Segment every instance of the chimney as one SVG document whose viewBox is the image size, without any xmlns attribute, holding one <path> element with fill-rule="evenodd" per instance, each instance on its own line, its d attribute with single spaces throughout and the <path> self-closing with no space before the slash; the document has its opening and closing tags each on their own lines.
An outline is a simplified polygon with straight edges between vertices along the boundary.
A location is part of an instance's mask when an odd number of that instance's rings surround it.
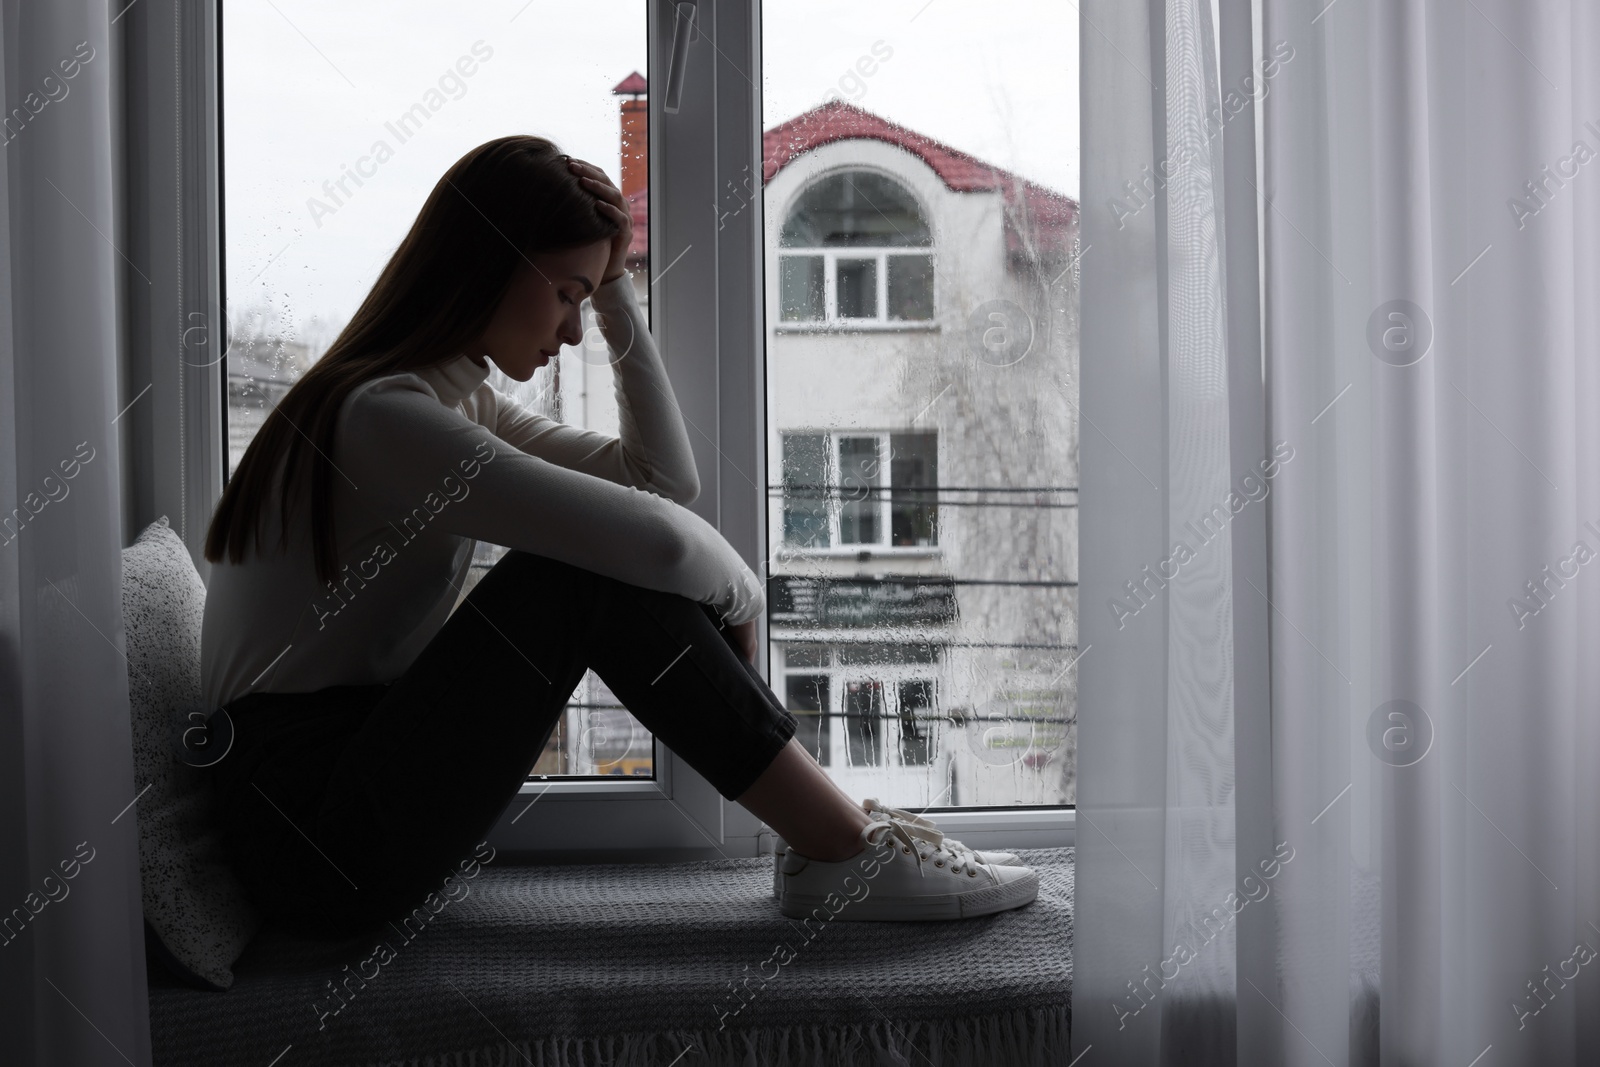
<svg viewBox="0 0 1600 1067">
<path fill-rule="evenodd" d="M 624 97 L 621 103 L 620 128 L 620 150 L 621 162 L 620 191 L 631 201 L 636 193 L 641 193 L 648 188 L 648 126 L 647 81 L 636 70 L 612 89 L 612 93 Z"/>
</svg>

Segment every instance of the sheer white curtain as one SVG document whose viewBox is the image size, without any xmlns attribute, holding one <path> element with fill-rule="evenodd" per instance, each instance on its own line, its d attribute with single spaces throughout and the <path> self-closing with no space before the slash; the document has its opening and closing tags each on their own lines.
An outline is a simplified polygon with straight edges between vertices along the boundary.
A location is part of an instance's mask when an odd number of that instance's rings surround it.
<svg viewBox="0 0 1600 1067">
<path fill-rule="evenodd" d="M 0 1 L 0 194 L 0 603 L 0 980 L 0 1060 L 7 1064 L 148 1064 L 150 1059 L 128 698 L 127 664 L 122 651 L 118 411 L 119 276 L 124 276 L 115 204 L 121 97 L 109 5 L 81 0 Z"/>
<path fill-rule="evenodd" d="M 1479 0 L 1426 4 L 1276 0 L 1221 5 L 1215 42 L 1206 2 L 1084 3 L 1083 584 L 1074 1053 L 1090 1063 L 1563 1065 L 1600 1060 L 1600 565 L 1600 330 L 1595 242 L 1600 236 L 1600 18 L 1590 3 Z"/>
</svg>

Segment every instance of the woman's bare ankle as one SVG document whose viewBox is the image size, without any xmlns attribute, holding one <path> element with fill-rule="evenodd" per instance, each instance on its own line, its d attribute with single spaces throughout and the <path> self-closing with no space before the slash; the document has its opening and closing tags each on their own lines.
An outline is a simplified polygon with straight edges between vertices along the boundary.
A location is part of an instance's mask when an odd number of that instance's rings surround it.
<svg viewBox="0 0 1600 1067">
<path fill-rule="evenodd" d="M 793 851 L 820 862 L 841 862 L 861 853 L 865 845 L 860 835 L 872 821 L 861 805 L 842 792 L 798 742 L 793 739 L 737 801 L 783 837 Z"/>
</svg>

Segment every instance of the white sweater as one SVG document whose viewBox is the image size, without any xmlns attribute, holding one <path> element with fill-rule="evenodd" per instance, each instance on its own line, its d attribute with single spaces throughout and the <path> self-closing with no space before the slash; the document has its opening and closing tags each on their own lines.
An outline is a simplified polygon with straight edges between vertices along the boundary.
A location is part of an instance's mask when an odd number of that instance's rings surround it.
<svg viewBox="0 0 1600 1067">
<path fill-rule="evenodd" d="M 248 549 L 241 564 L 214 563 L 207 591 L 202 642 L 202 686 L 207 708 L 219 707 L 249 692 L 309 692 L 330 686 L 390 682 L 401 675 L 443 624 L 463 587 L 477 539 L 528 551 L 645 588 L 673 593 L 713 606 L 731 625 L 754 619 L 766 606 L 760 582 L 716 529 L 685 507 L 700 491 L 689 440 L 659 354 L 626 276 L 598 287 L 591 299 L 610 347 L 625 354 L 613 361 L 621 437 L 574 428 L 528 410 L 487 383 L 489 368 L 464 355 L 425 370 L 387 375 L 359 385 L 344 402 L 335 431 L 331 496 L 340 577 L 333 587 L 317 581 L 310 544 L 308 507 L 294 508 L 287 551 L 278 550 L 279 518 L 275 492 L 265 506 L 261 554 Z M 528 610 L 562 612 L 570 605 L 532 600 Z"/>
</svg>

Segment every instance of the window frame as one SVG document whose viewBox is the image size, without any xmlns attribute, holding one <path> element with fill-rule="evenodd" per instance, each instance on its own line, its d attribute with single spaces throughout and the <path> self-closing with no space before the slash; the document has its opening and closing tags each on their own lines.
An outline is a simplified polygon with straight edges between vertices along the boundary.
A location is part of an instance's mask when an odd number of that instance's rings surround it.
<svg viewBox="0 0 1600 1067">
<path fill-rule="evenodd" d="M 929 766 L 932 762 L 910 763 L 904 761 L 904 693 L 907 686 L 925 685 L 935 701 L 930 707 L 937 708 L 939 687 L 938 663 L 842 664 L 833 653 L 836 645 L 823 642 L 820 647 L 829 650 L 828 663 L 811 666 L 790 665 L 786 656 L 774 690 L 783 694 L 787 704 L 791 679 L 825 678 L 828 695 L 827 706 L 818 713 L 827 724 L 828 745 L 818 762 L 825 768 L 852 766 L 848 760 L 850 726 L 845 705 L 846 695 L 851 685 L 867 682 L 880 686 L 882 706 L 881 723 L 877 745 L 883 758 L 874 765 L 888 770 Z M 918 721 L 933 722 L 938 716 L 921 716 Z M 831 726 L 835 722 L 844 724 L 837 731 Z M 843 763 L 835 757 L 847 756 Z"/>
<path fill-rule="evenodd" d="M 669 112 L 666 89 L 649 96 L 651 246 L 651 277 L 652 326 L 687 420 L 711 430 L 691 434 L 703 490 L 692 509 L 716 526 L 758 574 L 766 573 L 768 504 L 765 389 L 766 257 L 763 197 L 731 217 L 703 210 L 725 184 L 761 171 L 761 0 L 647 0 L 648 63 L 656 85 L 667 87 L 675 59 L 682 64 L 681 97 Z M 141 510 L 187 515 L 181 532 L 203 578 L 210 574 L 201 554 L 205 525 L 222 491 L 227 406 L 222 325 L 224 319 L 222 16 L 219 0 L 171 9 L 138 5 L 127 14 L 131 132 L 149 150 L 132 173 L 130 204 L 147 210 L 154 286 L 130 288 L 131 348 L 134 365 L 142 358 L 153 368 L 154 427 L 129 453 L 149 466 L 131 473 Z M 748 856 L 771 852 L 776 836 L 749 812 L 724 797 L 657 740 L 653 780 L 528 780 L 487 837 L 492 845 L 510 856 L 559 862 L 653 861 Z M 943 826 L 975 847 L 1055 847 L 1074 842 L 1075 810 L 1066 808 L 932 809 Z M 191 370 L 159 372 L 173 335 L 195 343 Z M 937 319 L 853 325 L 849 328 L 938 329 Z M 560 805 L 561 817 L 521 820 L 533 803 Z M 175 164 L 195 194 L 177 205 L 172 196 Z M 693 32 L 674 35 L 676 21 L 687 8 L 696 12 Z M 170 247 L 151 248 L 159 234 L 179 234 Z M 758 641 L 770 652 L 766 617 L 760 618 Z M 673 57 L 675 36 L 688 44 L 686 53 Z"/>
<path fill-rule="evenodd" d="M 898 436 L 932 436 L 935 441 L 935 467 L 941 435 L 934 431 L 855 429 L 793 429 L 779 431 L 780 440 L 793 436 L 824 437 L 828 443 L 828 466 L 823 501 L 827 514 L 829 543 L 825 546 L 805 545 L 789 542 L 785 527 L 783 547 L 786 552 L 802 556 L 855 558 L 864 552 L 887 557 L 932 558 L 941 555 L 943 550 L 937 539 L 933 544 L 897 545 L 893 543 L 894 492 L 893 469 L 893 439 Z M 843 438 L 870 438 L 877 440 L 877 469 L 880 479 L 871 486 L 878 498 L 878 523 L 883 539 L 873 542 L 844 542 L 843 537 L 843 513 L 847 501 L 842 494 L 845 487 L 839 445 Z M 786 517 L 789 501 L 786 472 L 781 486 L 780 514 Z M 933 491 L 934 525 L 936 538 L 940 527 L 936 482 Z"/>
<path fill-rule="evenodd" d="M 125 541 L 160 516 L 167 516 L 184 542 L 203 581 L 210 574 L 202 549 L 211 514 L 221 493 L 225 460 L 226 378 L 222 365 L 226 324 L 222 311 L 220 39 L 222 18 L 218 0 L 190 4 L 136 5 L 118 16 L 128 142 L 125 194 L 128 210 L 117 222 L 127 268 L 124 277 L 126 355 L 120 382 L 118 437 L 127 460 L 122 469 Z"/>
<path fill-rule="evenodd" d="M 922 248 L 872 246 L 833 248 L 784 247 L 776 252 L 780 268 L 785 259 L 823 259 L 823 317 L 819 319 L 780 319 L 777 328 L 787 330 L 827 329 L 833 331 L 856 330 L 897 330 L 934 328 L 938 310 L 937 289 L 938 259 L 932 245 Z M 899 319 L 888 316 L 888 261 L 892 258 L 918 258 L 930 261 L 930 301 L 933 310 L 926 319 Z M 875 264 L 875 306 L 877 314 L 870 317 L 841 316 L 838 312 L 838 264 L 840 260 L 869 261 Z"/>
<path fill-rule="evenodd" d="M 752 171 L 760 146 L 758 78 L 747 78 L 737 56 L 754 56 L 759 35 L 758 5 L 648 0 L 648 67 L 652 84 L 665 87 L 647 95 L 650 174 L 650 322 L 690 432 L 703 491 L 690 508 L 717 528 L 758 572 L 765 542 L 765 515 L 746 470 L 730 456 L 752 456 L 758 469 L 765 467 L 763 413 L 746 398 L 765 392 L 761 366 L 727 360 L 725 351 L 760 352 L 761 308 L 742 305 L 728 278 L 760 274 L 760 202 L 732 215 L 704 212 L 704 202 L 718 203 L 716 192 Z M 753 815 L 725 799 L 681 758 L 655 739 L 652 780 L 528 780 L 489 836 L 492 846 L 541 858 L 596 859 L 615 853 L 624 857 L 700 858 L 759 854 L 763 827 Z M 550 800 L 566 806 L 562 817 L 518 822 L 519 810 Z M 681 64 L 681 96 L 669 107 L 675 64 Z M 685 7 L 694 9 L 694 22 L 685 34 L 677 32 Z M 763 618 L 758 640 L 766 640 Z"/>
<path fill-rule="evenodd" d="M 799 201 L 809 189 L 841 173 L 862 172 L 879 176 L 899 187 L 923 215 L 931 237 L 926 245 L 871 245 L 855 246 L 785 245 L 780 242 L 772 251 L 780 272 L 785 259 L 821 258 L 823 262 L 823 316 L 819 319 L 782 319 L 782 297 L 778 296 L 778 317 L 773 326 L 779 331 L 898 331 L 937 330 L 939 310 L 939 269 L 938 244 L 928 206 L 917 193 L 896 176 L 873 166 L 853 165 L 848 167 L 834 167 L 814 176 L 801 187 L 783 208 L 785 218 L 796 209 Z M 930 315 L 925 319 L 899 319 L 888 317 L 888 259 L 896 257 L 926 257 L 929 262 L 929 289 Z M 869 260 L 875 262 L 875 316 L 847 317 L 838 314 L 838 261 L 843 260 Z"/>
</svg>

